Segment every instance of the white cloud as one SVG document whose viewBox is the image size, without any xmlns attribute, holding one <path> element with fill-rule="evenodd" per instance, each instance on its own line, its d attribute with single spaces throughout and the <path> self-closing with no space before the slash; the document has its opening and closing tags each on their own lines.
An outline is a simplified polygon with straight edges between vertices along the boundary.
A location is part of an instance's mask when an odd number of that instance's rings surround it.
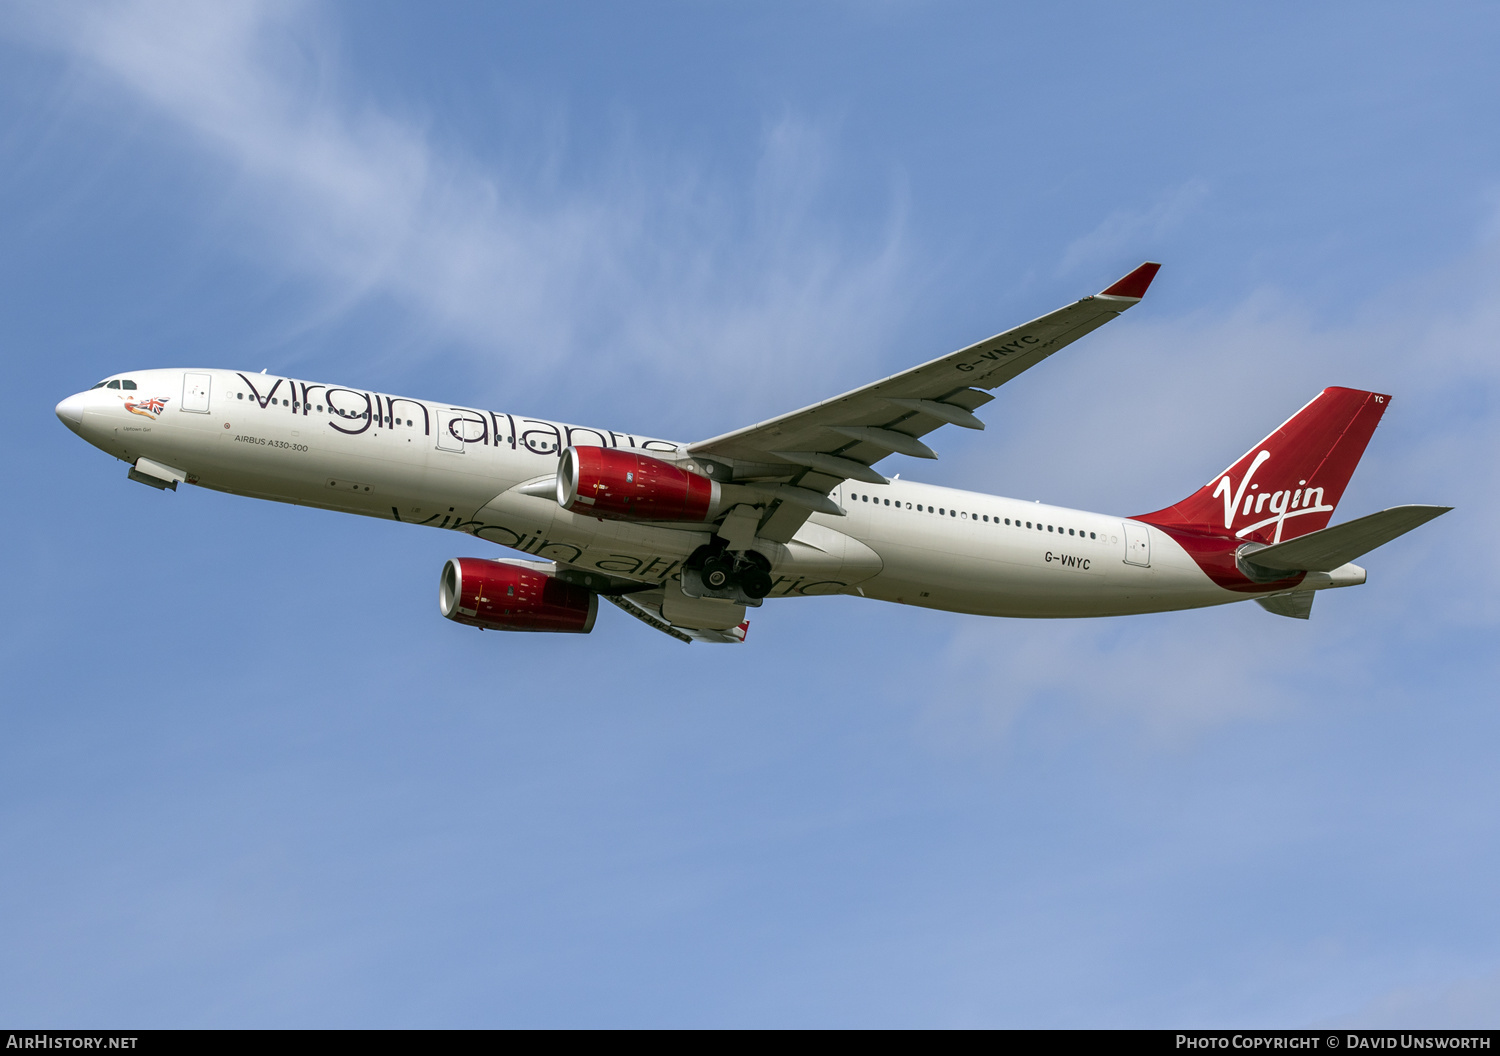
<svg viewBox="0 0 1500 1056">
<path fill-rule="evenodd" d="M 587 361 L 592 384 L 606 391 L 617 379 L 646 372 L 681 390 L 714 375 L 720 392 L 735 393 L 724 377 L 742 378 L 738 399 L 749 401 L 793 364 L 812 382 L 831 376 L 839 358 L 871 343 L 904 301 L 900 209 L 860 248 L 818 220 L 835 161 L 823 130 L 792 114 L 766 124 L 758 169 L 741 182 L 708 180 L 693 161 L 663 162 L 625 142 L 599 185 L 573 188 L 558 181 L 560 129 L 525 144 L 525 159 L 500 174 L 457 151 L 439 148 L 418 121 L 391 113 L 348 89 L 314 8 L 287 2 L 200 4 L 146 0 L 80 8 L 40 8 L 22 34 L 62 52 L 96 74 L 110 91 L 185 134 L 193 146 L 231 167 L 242 239 L 278 271 L 312 281 L 322 292 L 322 317 L 374 299 L 391 298 L 421 328 L 478 354 L 503 356 L 508 377 L 535 380 Z"/>
<path fill-rule="evenodd" d="M 1208 185 L 1199 180 L 1190 180 L 1166 193 L 1154 204 L 1144 209 L 1115 211 L 1090 232 L 1073 241 L 1065 251 L 1058 269 L 1058 275 L 1071 275 L 1089 266 L 1114 261 L 1123 254 L 1139 253 L 1148 244 L 1157 241 L 1177 228 L 1201 206 L 1209 195 Z"/>
</svg>

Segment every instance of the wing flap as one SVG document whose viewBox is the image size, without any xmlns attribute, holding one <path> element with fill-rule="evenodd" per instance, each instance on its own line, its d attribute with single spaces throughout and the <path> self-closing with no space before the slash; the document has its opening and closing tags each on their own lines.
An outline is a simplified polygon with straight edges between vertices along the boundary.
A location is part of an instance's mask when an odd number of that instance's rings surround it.
<svg viewBox="0 0 1500 1056">
<path fill-rule="evenodd" d="M 744 642 L 748 628 L 748 621 L 743 621 L 736 626 L 725 629 L 703 628 L 693 628 L 676 625 L 662 615 L 660 607 L 664 594 L 660 589 L 646 594 L 613 595 L 603 594 L 603 598 L 630 615 L 656 630 L 685 643 L 697 641 L 713 644 L 739 644 Z"/>
</svg>

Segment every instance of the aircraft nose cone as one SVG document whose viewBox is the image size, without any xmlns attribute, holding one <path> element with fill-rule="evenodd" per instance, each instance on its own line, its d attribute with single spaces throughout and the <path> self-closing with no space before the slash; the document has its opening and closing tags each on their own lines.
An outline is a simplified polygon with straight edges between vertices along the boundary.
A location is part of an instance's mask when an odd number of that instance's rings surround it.
<svg viewBox="0 0 1500 1056">
<path fill-rule="evenodd" d="M 84 395 L 80 393 L 68 397 L 56 405 L 55 412 L 57 416 L 66 426 L 75 431 L 81 426 L 82 417 L 85 400 Z"/>
</svg>

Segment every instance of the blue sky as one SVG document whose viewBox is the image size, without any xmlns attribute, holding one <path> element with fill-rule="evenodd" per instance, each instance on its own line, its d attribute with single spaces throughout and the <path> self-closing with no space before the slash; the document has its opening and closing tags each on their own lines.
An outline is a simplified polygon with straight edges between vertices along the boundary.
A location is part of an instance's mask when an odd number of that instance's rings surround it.
<svg viewBox="0 0 1500 1056">
<path fill-rule="evenodd" d="M 1500 1018 L 1496 662 L 1500 285 L 1500 15 L 1491 5 L 552 5 L 244 4 L 13 5 L 0 19 L 0 301 L 12 395 L 4 421 L 8 573 L 0 747 L 0 1021 L 77 1026 L 929 1026 L 1496 1025 Z M 608 610 L 588 638 L 478 634 L 440 619 L 434 597 L 443 560 L 487 551 L 464 537 L 218 495 L 145 489 L 54 421 L 56 400 L 120 369 L 198 364 L 280 372 L 692 440 L 805 404 L 963 345 L 1097 289 L 1147 258 L 1166 265 L 1144 305 L 999 392 L 985 433 L 943 432 L 939 463 L 888 463 L 915 478 L 1130 515 L 1180 499 L 1330 383 L 1395 395 L 1338 516 L 1409 502 L 1452 503 L 1457 511 L 1367 558 L 1368 586 L 1321 595 L 1307 624 L 1251 606 L 1105 621 L 999 622 L 836 598 L 767 604 L 742 648 L 681 647 Z"/>
</svg>

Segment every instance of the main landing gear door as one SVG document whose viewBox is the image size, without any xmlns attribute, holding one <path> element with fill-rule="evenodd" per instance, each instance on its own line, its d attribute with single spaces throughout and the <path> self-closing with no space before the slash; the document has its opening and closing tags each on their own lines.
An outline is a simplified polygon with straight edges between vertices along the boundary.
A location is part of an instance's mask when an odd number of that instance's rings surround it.
<svg viewBox="0 0 1500 1056">
<path fill-rule="evenodd" d="M 1126 546 L 1125 563 L 1149 568 L 1150 562 L 1149 532 L 1145 525 L 1135 522 L 1128 521 L 1123 524 Z"/>
</svg>

